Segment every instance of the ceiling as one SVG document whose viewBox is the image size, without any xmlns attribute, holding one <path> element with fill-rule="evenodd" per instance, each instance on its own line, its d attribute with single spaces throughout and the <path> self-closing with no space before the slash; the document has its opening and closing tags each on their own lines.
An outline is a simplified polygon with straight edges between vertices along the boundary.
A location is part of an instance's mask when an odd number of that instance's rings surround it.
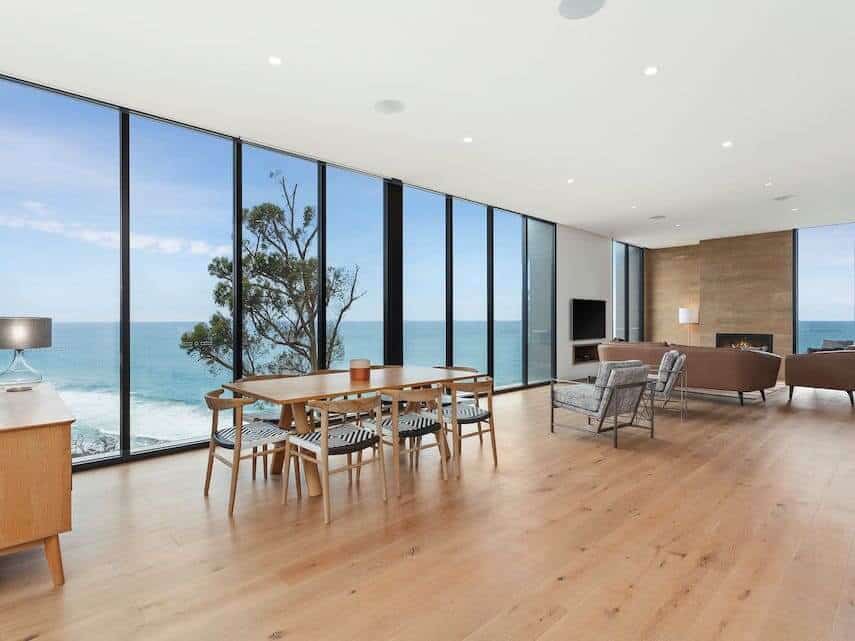
<svg viewBox="0 0 855 641">
<path fill-rule="evenodd" d="M 558 0 L 501 1 L 471 0 L 278 2 L 247 0 L 218 7 L 212 2 L 148 0 L 143 3 L 90 0 L 86 2 L 15 3 L 0 22 L 0 72 L 302 154 L 533 215 L 648 247 L 679 245 L 709 238 L 855 220 L 855 36 L 855 3 L 843 0 L 809 3 L 800 0 L 719 0 L 715 2 L 607 0 L 605 8 L 589 19 L 573 21 L 558 16 Z M 379 114 L 373 105 L 384 98 L 404 101 L 403 113 Z M 650 64 L 660 69 L 654 77 L 642 73 Z M 282 58 L 279 67 L 268 64 L 270 55 Z M 796 197 L 780 202 L 772 199 L 785 193 Z"/>
</svg>

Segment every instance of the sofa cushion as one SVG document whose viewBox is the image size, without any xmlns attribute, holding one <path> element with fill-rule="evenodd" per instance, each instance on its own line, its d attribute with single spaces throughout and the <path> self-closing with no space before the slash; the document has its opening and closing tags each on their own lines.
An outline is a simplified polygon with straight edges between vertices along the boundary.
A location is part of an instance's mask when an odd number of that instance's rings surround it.
<svg viewBox="0 0 855 641">
<path fill-rule="evenodd" d="M 853 345 L 853 340 L 824 339 L 820 348 L 824 350 L 835 349 L 840 349 L 847 348 Z"/>
</svg>

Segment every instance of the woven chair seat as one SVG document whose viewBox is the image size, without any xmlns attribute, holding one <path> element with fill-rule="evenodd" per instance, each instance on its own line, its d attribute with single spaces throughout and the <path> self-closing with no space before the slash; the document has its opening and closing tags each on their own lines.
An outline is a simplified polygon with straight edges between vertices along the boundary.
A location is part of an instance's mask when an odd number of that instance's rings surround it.
<svg viewBox="0 0 855 641">
<path fill-rule="evenodd" d="M 400 415 L 398 421 L 398 434 L 400 438 L 418 437 L 437 432 L 440 426 L 436 419 L 435 414 L 429 413 L 411 413 Z M 385 435 L 392 436 L 392 417 L 386 417 L 381 422 L 381 427 Z"/>
<path fill-rule="evenodd" d="M 246 448 L 283 443 L 288 437 L 288 433 L 263 421 L 255 420 L 243 425 L 241 429 L 241 447 Z M 214 440 L 218 446 L 229 449 L 234 449 L 237 426 L 218 429 L 214 436 Z"/>
<path fill-rule="evenodd" d="M 375 445 L 379 441 L 374 425 L 366 423 L 361 426 L 351 423 L 329 428 L 328 451 L 329 455 L 340 455 L 360 451 Z M 289 437 L 291 444 L 317 453 L 321 451 L 321 442 L 322 434 L 320 429 L 303 434 L 292 433 Z"/>
<path fill-rule="evenodd" d="M 465 403 L 457 403 L 457 423 L 464 424 L 476 423 L 486 421 L 490 418 L 490 414 L 485 408 L 479 407 L 473 404 Z M 443 407 L 443 412 L 448 423 L 452 420 L 452 406 Z"/>
</svg>

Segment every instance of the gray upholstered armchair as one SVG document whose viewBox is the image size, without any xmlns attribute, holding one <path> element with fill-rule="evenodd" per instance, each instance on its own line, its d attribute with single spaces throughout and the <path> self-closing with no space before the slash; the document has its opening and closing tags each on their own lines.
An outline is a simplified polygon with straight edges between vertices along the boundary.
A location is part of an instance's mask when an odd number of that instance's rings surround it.
<svg viewBox="0 0 855 641">
<path fill-rule="evenodd" d="M 613 446 L 617 447 L 617 430 L 624 427 L 637 427 L 649 430 L 651 439 L 654 434 L 653 409 L 652 404 L 649 408 L 649 425 L 643 425 L 636 422 L 639 414 L 639 410 L 648 382 L 648 367 L 639 361 L 632 361 L 601 362 L 595 383 L 589 384 L 553 379 L 550 386 L 551 398 L 551 408 L 550 431 L 555 432 L 555 408 L 582 414 L 587 417 L 588 424 L 596 423 L 595 433 L 613 431 Z M 609 426 L 605 420 L 611 416 L 612 420 Z"/>
<path fill-rule="evenodd" d="M 654 401 L 660 401 L 663 410 L 671 400 L 675 389 L 679 389 L 680 397 L 680 413 L 681 419 L 685 419 L 687 412 L 687 405 L 685 393 L 686 385 L 686 355 L 676 350 L 670 350 L 663 354 L 657 373 L 648 375 L 651 382 L 651 392 Z"/>
</svg>

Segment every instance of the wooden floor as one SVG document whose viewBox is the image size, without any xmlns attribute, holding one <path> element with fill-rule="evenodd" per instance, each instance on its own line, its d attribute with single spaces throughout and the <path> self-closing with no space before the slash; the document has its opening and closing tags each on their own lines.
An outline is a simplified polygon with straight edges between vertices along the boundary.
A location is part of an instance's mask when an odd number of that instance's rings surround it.
<svg viewBox="0 0 855 641">
<path fill-rule="evenodd" d="M 319 498 L 279 505 L 281 480 L 251 482 L 248 467 L 241 480 L 234 523 L 226 519 L 227 468 L 217 465 L 210 500 L 201 497 L 205 452 L 195 452 L 74 475 L 74 531 L 62 537 L 67 584 L 54 590 L 40 550 L 0 558 L 0 640 L 200 639 L 342 641 L 655 640 L 659 641 L 748 640 L 846 641 L 855 638 L 855 418 L 845 394 L 799 390 L 791 408 L 783 391 L 771 395 L 768 406 L 692 399 L 688 421 L 660 413 L 655 441 L 642 432 L 623 431 L 618 451 L 609 440 L 567 430 L 549 436 L 546 388 L 497 396 L 500 468 L 493 470 L 488 446 L 469 438 L 464 444 L 464 479 L 442 483 L 435 449 L 424 456 L 417 479 L 405 473 L 405 497 L 382 504 L 374 465 L 366 469 L 360 487 L 348 488 L 345 474 L 333 479 L 332 526 L 325 527 Z"/>
</svg>

